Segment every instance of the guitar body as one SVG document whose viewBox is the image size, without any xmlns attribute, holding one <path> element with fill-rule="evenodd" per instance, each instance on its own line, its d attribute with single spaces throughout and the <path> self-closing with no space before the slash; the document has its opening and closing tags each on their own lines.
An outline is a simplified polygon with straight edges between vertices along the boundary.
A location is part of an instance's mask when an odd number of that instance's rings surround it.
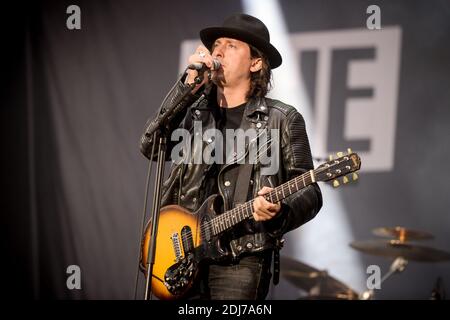
<svg viewBox="0 0 450 320">
<path fill-rule="evenodd" d="M 196 279 L 201 264 L 208 261 L 218 261 L 229 255 L 227 251 L 220 245 L 220 237 L 223 232 L 230 229 L 242 221 L 253 218 L 253 199 L 219 215 L 216 214 L 216 207 L 222 199 L 219 195 L 211 195 L 194 214 L 177 205 L 170 205 L 161 209 L 159 219 L 158 231 L 156 239 L 155 258 L 152 275 L 151 284 L 153 293 L 160 299 L 167 300 L 179 299 L 186 296 Z M 269 201 L 276 204 L 288 196 L 318 181 L 330 181 L 334 179 L 333 185 L 338 187 L 337 178 L 353 172 L 351 179 L 355 180 L 359 178 L 354 172 L 360 169 L 361 163 L 359 156 L 349 150 L 347 155 L 338 154 L 339 158 L 326 162 L 315 169 L 306 172 L 278 186 L 263 196 Z M 151 224 L 149 223 L 146 228 L 141 245 L 141 268 L 147 277 L 148 250 L 151 236 Z M 350 179 L 344 176 L 343 183 L 348 183 Z"/>
<path fill-rule="evenodd" d="M 183 207 L 176 205 L 171 205 L 163 207 L 160 212 L 156 243 L 155 258 L 151 284 L 154 295 L 160 299 L 165 300 L 171 300 L 183 298 L 189 291 L 198 274 L 198 267 L 205 260 L 219 260 L 227 253 L 220 248 L 220 242 L 217 236 L 213 236 L 202 230 L 201 226 L 216 217 L 215 205 L 217 200 L 218 195 L 213 195 L 208 198 L 196 212 L 192 213 Z M 184 278 L 187 282 L 181 290 L 170 291 L 167 286 L 166 272 L 175 266 L 179 269 L 189 269 L 190 275 L 182 276 L 176 272 L 172 272 L 172 276 Z M 147 225 L 141 245 L 141 268 L 147 277 L 147 266 L 148 252 L 151 236 L 151 224 L 150 221 Z M 190 265 L 183 268 L 183 263 Z"/>
</svg>

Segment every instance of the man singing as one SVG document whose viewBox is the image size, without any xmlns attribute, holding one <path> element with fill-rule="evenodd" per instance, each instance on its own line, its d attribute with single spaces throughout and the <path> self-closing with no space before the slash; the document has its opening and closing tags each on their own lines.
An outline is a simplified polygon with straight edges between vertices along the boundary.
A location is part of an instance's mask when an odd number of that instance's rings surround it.
<svg viewBox="0 0 450 320">
<path fill-rule="evenodd" d="M 207 299 L 264 299 L 267 295 L 272 274 L 271 269 L 272 259 L 278 267 L 278 252 L 282 243 L 281 238 L 283 234 L 300 226 L 315 217 L 322 205 L 322 196 L 318 185 L 314 183 L 278 202 L 272 203 L 263 196 L 279 185 L 313 168 L 311 153 L 303 117 L 296 109 L 277 100 L 266 98 L 271 78 L 271 70 L 281 65 L 282 61 L 280 53 L 270 42 L 269 31 L 262 21 L 247 14 L 235 14 L 225 20 L 221 27 L 210 27 L 200 31 L 200 37 L 203 43 L 189 58 L 188 65 L 205 66 L 201 70 L 204 79 L 195 86 L 188 98 L 183 100 L 185 108 L 167 124 L 169 133 L 178 128 L 183 128 L 192 132 L 195 124 L 204 132 L 213 128 L 224 134 L 215 137 L 229 137 L 225 133 L 253 130 L 259 138 L 262 131 L 271 132 L 265 144 L 245 143 L 244 155 L 256 154 L 247 149 L 257 147 L 259 153 L 263 145 L 276 144 L 269 157 L 276 170 L 264 170 L 267 166 L 258 156 L 251 161 L 238 161 L 240 154 L 234 150 L 234 141 L 223 141 L 220 157 L 213 157 L 224 161 L 193 161 L 194 157 L 190 157 L 190 162 L 175 161 L 168 178 L 165 182 L 162 191 L 161 207 L 174 203 L 195 212 L 208 196 L 218 193 L 223 201 L 219 207 L 222 212 L 229 210 L 241 203 L 253 199 L 253 218 L 242 222 L 223 234 L 221 241 L 225 258 L 219 262 L 203 265 L 199 283 L 195 285 L 192 294 Z M 188 70 L 168 95 L 168 100 L 173 99 L 194 82 L 199 74 L 198 70 Z M 151 151 L 154 137 L 145 131 L 141 141 L 141 151 L 147 158 L 152 159 Z M 168 155 L 175 143 L 168 141 Z M 186 149 L 195 152 L 195 147 Z M 275 135 L 279 139 L 269 139 Z"/>
</svg>

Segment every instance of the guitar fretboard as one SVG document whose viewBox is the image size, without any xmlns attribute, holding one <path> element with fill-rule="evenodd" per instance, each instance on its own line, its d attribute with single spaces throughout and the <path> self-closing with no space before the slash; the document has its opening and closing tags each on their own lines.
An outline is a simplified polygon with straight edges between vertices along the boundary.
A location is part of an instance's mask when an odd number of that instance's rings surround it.
<svg viewBox="0 0 450 320">
<path fill-rule="evenodd" d="M 217 235 L 243 221 L 253 216 L 253 204 L 254 200 L 251 200 L 239 205 L 235 208 L 225 212 L 222 214 L 207 222 L 207 225 L 205 226 L 212 235 Z M 272 203 L 276 203 L 296 192 L 315 182 L 315 170 L 311 170 L 275 188 L 270 192 L 264 196 L 266 200 Z"/>
</svg>

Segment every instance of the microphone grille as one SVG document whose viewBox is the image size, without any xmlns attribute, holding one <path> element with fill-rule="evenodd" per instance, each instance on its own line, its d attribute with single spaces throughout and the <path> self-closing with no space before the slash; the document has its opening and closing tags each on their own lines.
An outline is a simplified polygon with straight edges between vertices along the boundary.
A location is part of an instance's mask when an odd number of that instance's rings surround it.
<svg viewBox="0 0 450 320">
<path fill-rule="evenodd" d="M 213 59 L 213 65 L 212 70 L 218 70 L 221 66 L 221 64 L 219 60 L 215 59 Z"/>
</svg>

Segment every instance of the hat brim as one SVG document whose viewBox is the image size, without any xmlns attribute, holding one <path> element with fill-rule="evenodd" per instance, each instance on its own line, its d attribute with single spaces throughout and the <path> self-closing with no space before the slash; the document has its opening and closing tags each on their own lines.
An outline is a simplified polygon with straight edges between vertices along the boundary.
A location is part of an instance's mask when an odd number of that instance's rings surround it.
<svg viewBox="0 0 450 320">
<path fill-rule="evenodd" d="M 271 69 L 274 69 L 281 65 L 282 61 L 282 57 L 276 48 L 271 44 L 264 39 L 254 35 L 254 34 L 241 29 L 224 27 L 210 27 L 212 28 L 207 28 L 200 31 L 200 38 L 204 45 L 209 49 L 211 49 L 214 42 L 219 38 L 223 37 L 227 37 L 239 40 L 247 43 L 252 45 L 263 52 L 268 58 Z"/>
</svg>

